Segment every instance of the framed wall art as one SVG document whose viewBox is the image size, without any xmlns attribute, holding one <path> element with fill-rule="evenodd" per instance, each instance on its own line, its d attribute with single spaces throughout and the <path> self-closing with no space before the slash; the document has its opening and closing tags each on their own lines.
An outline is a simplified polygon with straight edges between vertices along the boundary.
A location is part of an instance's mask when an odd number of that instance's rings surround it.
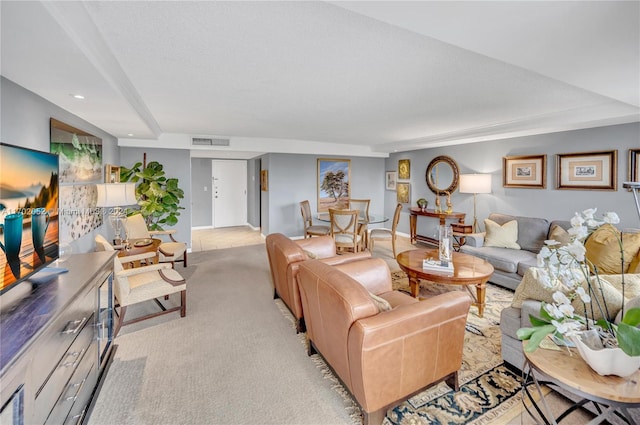
<svg viewBox="0 0 640 425">
<path fill-rule="evenodd" d="M 397 172 L 395 171 L 387 171 L 385 174 L 385 189 L 394 191 L 396 190 L 397 176 Z"/>
<path fill-rule="evenodd" d="M 403 159 L 398 161 L 398 179 L 405 180 L 411 179 L 410 178 L 410 159 Z"/>
<path fill-rule="evenodd" d="M 406 204 L 410 203 L 410 183 L 402 183 L 398 182 L 396 187 L 397 197 L 397 203 L 401 203 Z"/>
<path fill-rule="evenodd" d="M 105 183 L 116 183 L 120 182 L 120 167 L 118 166 L 108 164 L 106 165 L 105 166 L 105 180 L 104 178 Z"/>
<path fill-rule="evenodd" d="M 628 168 L 628 181 L 635 182 L 640 182 L 640 149 L 629 149 Z"/>
<path fill-rule="evenodd" d="M 318 199 L 317 206 L 318 212 L 324 212 L 331 208 L 347 208 L 349 203 L 350 193 L 350 159 L 333 159 L 319 158 L 317 161 L 317 191 Z"/>
<path fill-rule="evenodd" d="M 546 188 L 546 155 L 527 155 L 525 156 L 511 156 L 503 157 L 503 187 L 526 188 L 537 188 L 541 189 Z"/>
<path fill-rule="evenodd" d="M 617 188 L 617 150 L 603 151 L 582 153 L 556 154 L 556 189 L 599 190 L 608 190 L 615 191 Z"/>
</svg>

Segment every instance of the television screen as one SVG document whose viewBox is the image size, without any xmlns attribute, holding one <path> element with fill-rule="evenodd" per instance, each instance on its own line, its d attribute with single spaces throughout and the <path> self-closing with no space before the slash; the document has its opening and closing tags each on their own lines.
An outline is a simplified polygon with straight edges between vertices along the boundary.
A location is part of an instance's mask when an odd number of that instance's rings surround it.
<svg viewBox="0 0 640 425">
<path fill-rule="evenodd" d="M 0 294 L 58 258 L 59 233 L 58 208 L 59 191 L 58 186 L 59 163 L 57 155 L 6 144 L 0 142 Z"/>
</svg>

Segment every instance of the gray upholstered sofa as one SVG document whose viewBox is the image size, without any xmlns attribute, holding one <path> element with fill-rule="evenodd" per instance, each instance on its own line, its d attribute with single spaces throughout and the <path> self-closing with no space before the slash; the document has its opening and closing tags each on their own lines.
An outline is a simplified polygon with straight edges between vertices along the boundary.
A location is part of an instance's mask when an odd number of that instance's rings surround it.
<svg viewBox="0 0 640 425">
<path fill-rule="evenodd" d="M 570 221 L 549 221 L 543 218 L 522 217 L 496 213 L 491 213 L 488 218 L 501 225 L 513 220 L 517 220 L 518 228 L 518 235 L 517 242 L 521 249 L 501 248 L 483 246 L 484 240 L 484 233 L 477 233 L 465 235 L 465 244 L 461 246 L 460 251 L 486 260 L 493 265 L 495 271 L 489 282 L 514 290 L 517 287 L 528 268 L 537 264 L 536 255 L 544 245 L 544 241 L 548 239 L 553 226 L 558 225 L 564 229 L 570 228 Z"/>
</svg>

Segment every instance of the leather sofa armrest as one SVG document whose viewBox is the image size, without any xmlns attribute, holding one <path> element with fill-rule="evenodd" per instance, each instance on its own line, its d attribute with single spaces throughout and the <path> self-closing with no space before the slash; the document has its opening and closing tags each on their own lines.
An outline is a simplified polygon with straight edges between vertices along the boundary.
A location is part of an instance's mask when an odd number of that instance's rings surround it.
<svg viewBox="0 0 640 425">
<path fill-rule="evenodd" d="M 482 233 L 474 233 L 466 234 L 464 235 L 465 239 L 465 243 L 467 246 L 478 247 L 482 247 L 484 243 L 485 232 L 480 232 Z"/>
<path fill-rule="evenodd" d="M 363 260 L 371 258 L 371 254 L 368 250 L 355 253 L 348 253 L 331 257 L 325 258 L 320 259 L 323 263 L 336 266 L 337 265 Z"/>
<path fill-rule="evenodd" d="M 471 302 L 469 296 L 461 292 L 449 292 L 423 301 L 402 306 L 370 317 L 359 319 L 352 325 L 348 339 L 352 392 L 367 411 L 374 411 L 389 403 L 423 388 L 457 371 L 461 366 L 466 321 Z"/>
<path fill-rule="evenodd" d="M 362 285 L 370 292 L 377 295 L 387 292 L 392 291 L 392 282 L 389 268 L 385 261 L 379 258 L 375 259 L 370 258 L 359 261 L 354 261 L 342 264 L 336 265 L 336 268 L 348 275 Z"/>
<path fill-rule="evenodd" d="M 336 256 L 336 249 L 334 239 L 330 236 L 321 236 L 319 237 L 315 237 L 304 239 L 299 239 L 294 241 L 302 250 L 313 253 L 316 259 L 322 259 Z"/>
</svg>

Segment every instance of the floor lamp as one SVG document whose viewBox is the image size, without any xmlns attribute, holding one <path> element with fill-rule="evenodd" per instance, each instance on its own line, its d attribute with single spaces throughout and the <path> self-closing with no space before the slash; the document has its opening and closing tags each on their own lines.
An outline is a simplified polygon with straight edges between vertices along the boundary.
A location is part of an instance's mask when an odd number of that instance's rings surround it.
<svg viewBox="0 0 640 425">
<path fill-rule="evenodd" d="M 460 193 L 472 193 L 474 196 L 474 212 L 473 231 L 474 233 L 478 232 L 478 227 L 476 209 L 476 195 L 479 194 L 491 193 L 491 174 L 462 174 L 460 176 L 459 189 Z"/>
<path fill-rule="evenodd" d="M 109 220 L 115 231 L 114 242 L 115 245 L 120 245 L 123 239 L 121 234 L 122 224 L 126 219 L 126 214 L 123 206 L 138 204 L 135 194 L 135 183 L 104 183 L 102 184 L 97 184 L 97 202 L 95 206 L 109 208 Z"/>
<path fill-rule="evenodd" d="M 640 191 L 640 182 L 623 182 L 623 187 L 627 189 L 632 191 L 635 200 L 636 208 L 640 219 L 640 202 L 638 198 L 638 191 Z"/>
</svg>

